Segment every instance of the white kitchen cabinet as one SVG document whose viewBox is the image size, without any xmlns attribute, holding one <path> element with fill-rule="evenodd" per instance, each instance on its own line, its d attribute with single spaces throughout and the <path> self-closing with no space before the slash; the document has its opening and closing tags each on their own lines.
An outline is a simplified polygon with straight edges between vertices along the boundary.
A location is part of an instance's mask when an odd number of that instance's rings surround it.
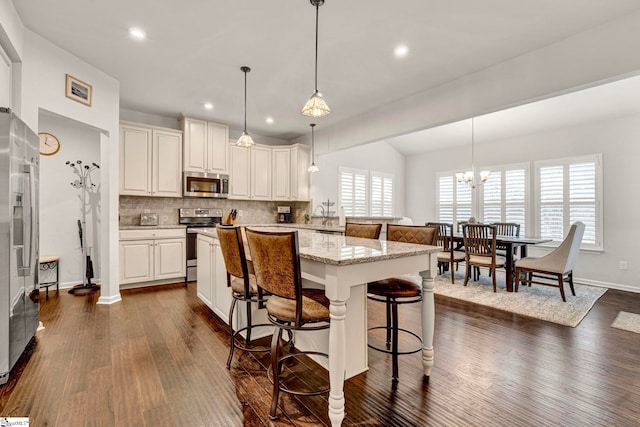
<svg viewBox="0 0 640 427">
<path fill-rule="evenodd" d="M 226 272 L 226 268 L 221 248 L 219 241 L 215 238 L 213 248 L 213 257 L 214 261 L 213 276 L 213 311 L 223 320 L 228 323 L 228 315 L 232 300 L 231 288 L 227 287 Z"/>
<path fill-rule="evenodd" d="M 197 238 L 197 295 L 205 304 L 211 308 L 213 307 L 213 288 L 214 270 L 213 243 L 214 238 L 205 236 L 199 234 Z"/>
<path fill-rule="evenodd" d="M 250 148 L 250 182 L 251 200 L 271 200 L 271 182 L 272 178 L 271 163 L 271 148 L 263 146 L 254 145 L 254 146 Z"/>
<path fill-rule="evenodd" d="M 291 177 L 292 173 L 291 150 L 288 146 L 284 148 L 272 148 L 271 158 L 272 160 L 272 188 L 271 192 L 272 196 L 272 200 L 280 201 L 282 200 L 286 201 L 291 200 Z"/>
<path fill-rule="evenodd" d="M 182 197 L 182 135 L 180 131 L 147 127 L 140 125 L 128 123 L 122 123 L 120 127 L 120 195 L 167 197 Z"/>
<path fill-rule="evenodd" d="M 230 144 L 231 161 L 230 176 L 230 185 L 229 198 L 239 200 L 271 200 L 271 147 L 255 145 L 251 148 L 239 147 L 234 144 Z"/>
<path fill-rule="evenodd" d="M 229 169 L 228 164 L 228 126 L 226 125 L 187 117 L 183 117 L 181 121 L 181 125 L 184 132 L 184 161 L 183 170 L 187 171 L 217 174 L 227 174 Z"/>
<path fill-rule="evenodd" d="M 296 144 L 291 147 L 291 200 L 302 201 L 310 201 L 310 173 L 307 171 L 311 163 L 310 152 L 309 146 Z"/>
<path fill-rule="evenodd" d="M 120 284 L 129 284 L 180 278 L 184 279 L 186 275 L 186 232 L 184 228 L 174 229 L 149 229 L 121 230 L 119 238 Z"/>
</svg>

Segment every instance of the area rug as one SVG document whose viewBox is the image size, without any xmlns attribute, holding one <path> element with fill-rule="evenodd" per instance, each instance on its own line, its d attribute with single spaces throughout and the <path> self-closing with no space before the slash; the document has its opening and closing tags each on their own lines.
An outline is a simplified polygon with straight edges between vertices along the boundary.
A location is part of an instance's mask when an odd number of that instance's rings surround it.
<svg viewBox="0 0 640 427">
<path fill-rule="evenodd" d="M 449 273 L 437 276 L 435 284 L 435 294 L 471 302 L 534 318 L 567 326 L 576 327 L 590 310 L 598 299 L 606 292 L 605 288 L 574 284 L 576 296 L 572 296 L 568 285 L 565 286 L 566 303 L 562 301 L 558 288 L 540 285 L 520 286 L 518 293 L 506 291 L 504 274 L 497 274 L 497 293 L 493 292 L 491 279 L 483 274 L 478 282 L 470 280 L 467 286 L 463 286 L 465 276 L 459 272 L 456 276 L 456 284 L 451 284 Z"/>
<path fill-rule="evenodd" d="M 640 314 L 632 313 L 628 312 L 620 311 L 618 315 L 614 321 L 611 325 L 611 327 L 628 331 L 636 333 L 640 333 Z"/>
</svg>

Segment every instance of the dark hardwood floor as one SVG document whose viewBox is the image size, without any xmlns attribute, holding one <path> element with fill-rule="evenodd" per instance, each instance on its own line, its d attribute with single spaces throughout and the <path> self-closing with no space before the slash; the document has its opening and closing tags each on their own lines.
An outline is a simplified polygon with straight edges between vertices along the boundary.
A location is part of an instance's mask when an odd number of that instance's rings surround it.
<svg viewBox="0 0 640 427">
<path fill-rule="evenodd" d="M 97 295 L 81 297 L 51 291 L 48 302 L 42 298 L 41 319 L 45 325 L 14 370 L 8 383 L 0 388 L 0 416 L 28 416 L 32 426 L 141 426 L 328 425 L 326 396 L 298 398 L 283 393 L 276 423 L 268 420 L 271 386 L 265 372 L 269 354 L 236 353 L 231 370 L 227 370 L 228 336 L 225 327 L 195 295 L 195 284 L 166 286 L 122 291 L 123 302 L 110 306 L 95 305 Z M 419 353 L 400 357 L 400 382 L 393 386 L 389 356 L 369 350 L 370 371 L 346 381 L 346 425 L 410 426 L 415 425 L 453 426 L 462 425 L 493 426 L 638 426 L 640 421 L 640 335 L 609 327 L 620 310 L 640 313 L 640 295 L 608 290 L 577 328 L 565 327 L 443 297 L 436 297 L 435 367 L 428 382 L 423 380 Z M 288 366 L 286 371 L 294 381 L 313 385 L 326 380 L 326 374 L 304 359 Z M 419 329 L 419 304 L 400 307 L 401 324 Z M 369 324 L 379 324 L 383 318 L 382 304 L 369 303 Z"/>
</svg>

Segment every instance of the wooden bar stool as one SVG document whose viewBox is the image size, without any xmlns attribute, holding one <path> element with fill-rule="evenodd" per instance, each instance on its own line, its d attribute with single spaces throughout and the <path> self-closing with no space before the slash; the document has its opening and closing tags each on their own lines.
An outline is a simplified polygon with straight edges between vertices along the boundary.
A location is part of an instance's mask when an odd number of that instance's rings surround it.
<svg viewBox="0 0 640 427">
<path fill-rule="evenodd" d="M 51 281 L 43 282 L 39 283 L 39 287 L 46 287 L 46 299 L 50 298 L 49 297 L 48 292 L 50 286 L 55 285 L 57 294 L 59 291 L 59 256 L 44 256 L 39 258 L 39 272 L 47 272 L 55 269 L 55 281 Z"/>
</svg>

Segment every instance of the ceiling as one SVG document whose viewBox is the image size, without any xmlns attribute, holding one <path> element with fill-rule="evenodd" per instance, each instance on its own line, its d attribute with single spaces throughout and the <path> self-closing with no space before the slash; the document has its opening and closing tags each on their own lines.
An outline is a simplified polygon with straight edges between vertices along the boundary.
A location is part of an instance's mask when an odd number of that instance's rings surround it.
<svg viewBox="0 0 640 427">
<path fill-rule="evenodd" d="M 246 65 L 253 69 L 248 75 L 247 127 L 249 132 L 289 140 L 308 132 L 309 119 L 299 114 L 299 110 L 314 90 L 314 35 L 315 9 L 308 0 L 230 1 L 192 0 L 185 2 L 162 0 L 55 0 L 13 0 L 26 27 L 119 80 L 121 108 L 169 117 L 178 117 L 179 113 L 228 123 L 235 128 L 242 128 L 244 76 L 239 67 Z M 606 0 L 586 2 L 582 0 L 540 0 L 533 2 L 506 0 L 404 0 L 397 2 L 378 0 L 328 0 L 320 9 L 318 86 L 333 113 L 318 120 L 318 126 L 327 127 L 355 117 L 377 107 L 428 89 L 550 44 L 640 9 L 638 0 Z M 128 36 L 128 27 L 142 27 L 149 37 L 138 43 Z M 402 59 L 394 58 L 393 48 L 401 42 L 409 46 L 409 54 Z M 205 111 L 203 105 L 207 100 L 214 104 L 214 110 Z M 274 124 L 264 122 L 267 116 L 274 118 Z"/>
</svg>

